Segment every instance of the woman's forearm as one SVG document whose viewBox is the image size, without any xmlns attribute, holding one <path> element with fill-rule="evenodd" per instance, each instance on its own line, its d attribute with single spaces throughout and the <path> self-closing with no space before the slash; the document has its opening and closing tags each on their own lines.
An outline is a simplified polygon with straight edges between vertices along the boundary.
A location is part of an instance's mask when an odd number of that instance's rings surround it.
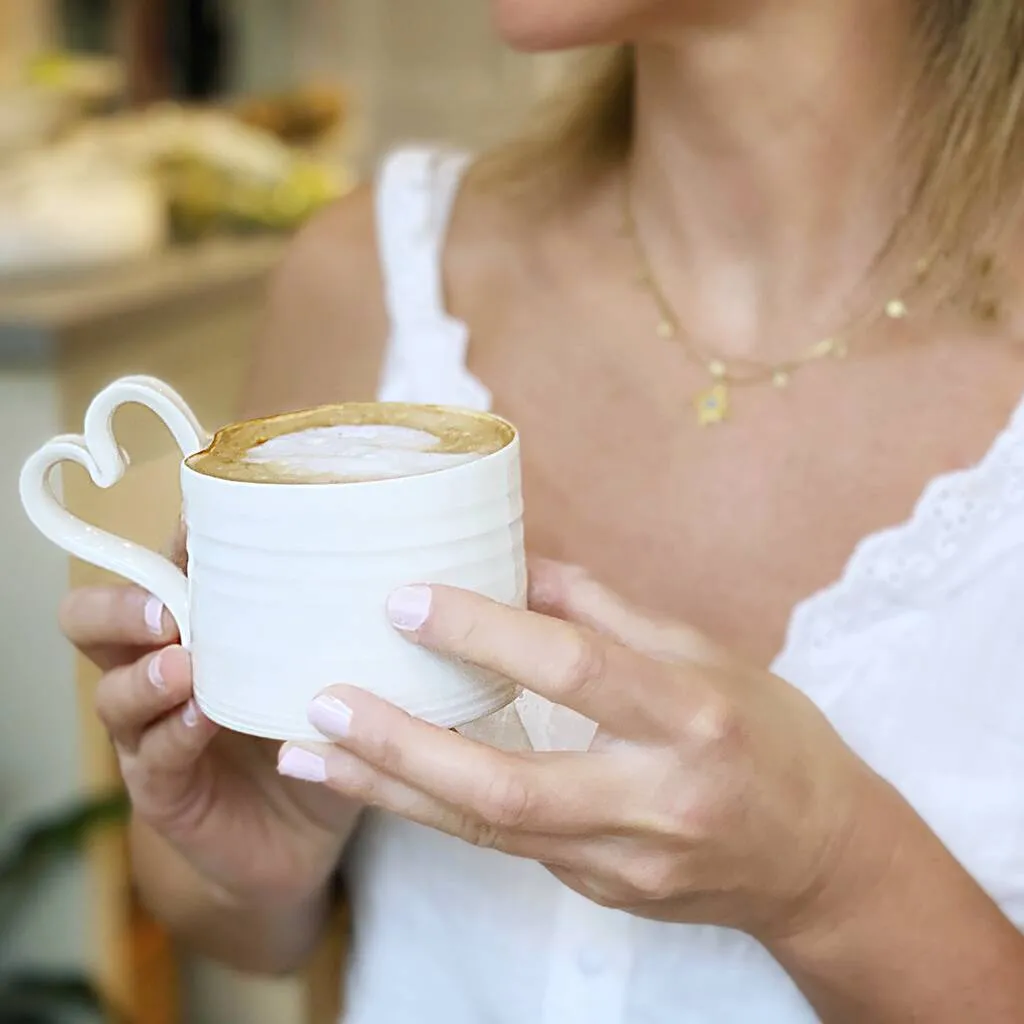
<svg viewBox="0 0 1024 1024">
<path fill-rule="evenodd" d="M 1024 938 L 902 799 L 885 784 L 877 781 L 866 804 L 864 817 L 843 856 L 825 916 L 787 938 L 766 943 L 776 957 L 795 979 L 826 1024 L 965 1024 L 1014 1024 L 1024 1019 Z"/>
<path fill-rule="evenodd" d="M 132 867 L 141 898 L 148 908 L 192 949 L 237 969 L 253 973 L 284 974 L 301 968 L 312 953 L 326 923 L 331 907 L 331 894 L 327 884 L 305 896 L 276 906 L 242 904 L 204 879 L 171 845 L 142 823 L 133 820 L 131 828 Z"/>
</svg>

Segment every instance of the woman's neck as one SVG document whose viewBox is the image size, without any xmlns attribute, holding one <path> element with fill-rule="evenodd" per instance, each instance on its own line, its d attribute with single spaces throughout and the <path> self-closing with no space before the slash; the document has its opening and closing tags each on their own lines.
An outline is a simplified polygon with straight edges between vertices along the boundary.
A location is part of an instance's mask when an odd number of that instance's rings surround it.
<svg viewBox="0 0 1024 1024">
<path fill-rule="evenodd" d="M 724 353 L 769 358 L 790 354 L 783 339 L 775 351 L 762 350 L 777 332 L 790 339 L 797 315 L 812 329 L 832 330 L 855 311 L 847 306 L 865 280 L 898 215 L 908 168 L 899 166 L 899 125 L 913 64 L 913 36 L 906 4 L 885 0 L 832 0 L 827 4 L 762 4 L 758 14 L 723 24 L 686 25 L 670 42 L 640 42 L 637 48 L 637 121 L 630 179 L 638 227 L 664 289 L 685 315 L 693 308 L 698 330 L 712 330 Z"/>
</svg>

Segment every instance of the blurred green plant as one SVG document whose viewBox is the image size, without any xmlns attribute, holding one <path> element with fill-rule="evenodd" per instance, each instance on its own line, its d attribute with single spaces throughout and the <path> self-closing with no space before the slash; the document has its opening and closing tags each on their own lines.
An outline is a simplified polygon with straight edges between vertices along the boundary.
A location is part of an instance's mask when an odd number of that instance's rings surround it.
<svg viewBox="0 0 1024 1024">
<path fill-rule="evenodd" d="M 15 932 L 15 927 L 50 875 L 58 868 L 80 854 L 87 839 L 98 830 L 127 821 L 128 805 L 125 795 L 119 793 L 83 802 L 27 825 L 0 854 L 0 954 Z M 0 966 L 0 1024 L 61 1024 L 91 1020 L 112 1022 L 125 1020 L 104 998 L 93 981 L 84 975 L 47 968 L 8 969 Z"/>
</svg>

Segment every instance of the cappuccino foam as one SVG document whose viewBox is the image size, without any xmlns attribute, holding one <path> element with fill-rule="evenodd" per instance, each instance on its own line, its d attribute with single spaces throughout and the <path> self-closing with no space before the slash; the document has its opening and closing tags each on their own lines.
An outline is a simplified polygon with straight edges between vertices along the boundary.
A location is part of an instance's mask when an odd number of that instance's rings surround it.
<svg viewBox="0 0 1024 1024">
<path fill-rule="evenodd" d="M 429 406 L 383 403 L 348 403 L 233 425 L 218 432 L 208 448 L 186 460 L 189 467 L 200 473 L 230 480 L 265 483 L 356 483 L 420 475 L 450 468 L 484 457 L 505 447 L 514 437 L 514 429 L 502 420 L 486 414 Z"/>
</svg>

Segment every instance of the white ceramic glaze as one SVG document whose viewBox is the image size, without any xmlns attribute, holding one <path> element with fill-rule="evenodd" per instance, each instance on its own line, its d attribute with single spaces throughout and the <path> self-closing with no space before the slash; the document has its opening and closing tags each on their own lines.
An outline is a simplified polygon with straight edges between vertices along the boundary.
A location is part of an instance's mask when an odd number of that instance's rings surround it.
<svg viewBox="0 0 1024 1024">
<path fill-rule="evenodd" d="M 112 487 L 126 471 L 127 459 L 112 435 L 113 412 L 126 402 L 144 404 L 164 420 L 185 457 L 206 446 L 207 436 L 182 400 L 170 387 L 152 378 L 132 377 L 115 382 L 97 396 L 87 411 L 84 434 L 56 437 L 27 460 L 20 477 L 21 500 L 30 519 L 45 536 L 77 557 L 125 577 L 160 597 L 176 621 L 193 658 L 197 702 L 211 719 L 233 730 L 280 740 L 321 738 L 306 721 L 307 704 L 323 687 L 340 682 L 358 685 L 433 723 L 451 728 L 485 716 L 508 703 L 516 693 L 508 682 L 440 658 L 403 640 L 388 623 L 383 606 L 393 588 L 415 582 L 442 583 L 473 590 L 511 605 L 526 602 L 518 435 L 502 450 L 469 463 L 427 474 L 370 482 L 335 484 L 271 484 L 230 481 L 197 473 L 182 462 L 181 479 L 188 544 L 188 576 L 161 556 L 75 519 L 59 502 L 51 489 L 51 470 L 64 460 L 81 463 L 100 487 Z"/>
</svg>

